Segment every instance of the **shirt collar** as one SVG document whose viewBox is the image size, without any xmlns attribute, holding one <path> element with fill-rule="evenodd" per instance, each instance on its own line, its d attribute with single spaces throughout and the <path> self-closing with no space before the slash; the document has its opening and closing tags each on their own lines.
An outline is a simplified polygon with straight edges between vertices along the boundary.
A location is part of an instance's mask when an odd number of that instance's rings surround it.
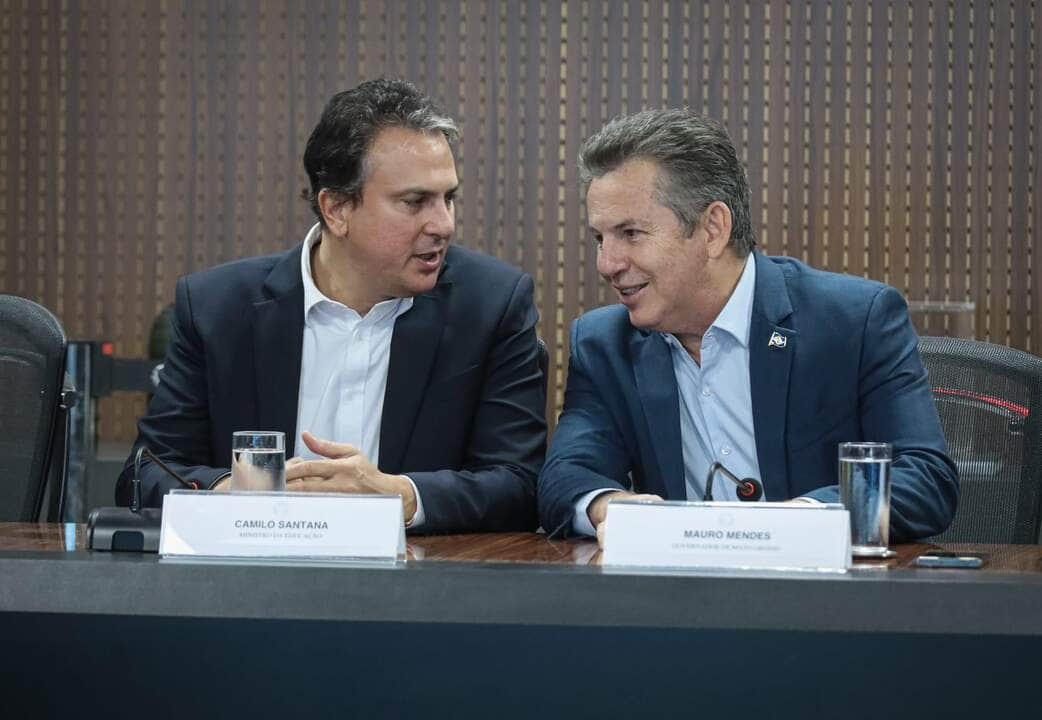
<svg viewBox="0 0 1042 720">
<path fill-rule="evenodd" d="M 314 307 L 322 303 L 330 303 L 339 307 L 347 307 L 325 296 L 318 288 L 314 281 L 310 262 L 312 249 L 321 239 L 321 223 L 316 223 L 309 231 L 304 240 L 301 257 L 301 272 L 304 291 L 304 319 L 306 324 L 310 313 Z M 379 322 L 385 319 L 396 318 L 411 308 L 413 301 L 412 297 L 394 298 L 375 304 L 366 317 L 371 317 L 374 322 Z"/>
<path fill-rule="evenodd" d="M 724 307 L 711 325 L 730 334 L 744 347 L 748 346 L 755 286 L 756 266 L 754 255 L 750 253 L 747 257 L 743 271 L 735 288 Z"/>
<path fill-rule="evenodd" d="M 301 272 L 304 291 L 304 317 L 306 321 L 311 308 L 317 304 L 328 299 L 319 290 L 313 279 L 310 259 L 312 247 L 321 239 L 321 225 L 317 222 L 309 231 L 304 241 L 301 258 Z"/>
<path fill-rule="evenodd" d="M 725 305 L 710 327 L 724 331 L 731 335 L 744 347 L 748 347 L 756 272 L 754 255 L 750 253 L 747 257 L 745 265 L 738 282 Z M 670 333 L 662 333 L 665 340 L 676 350 L 686 353 L 681 343 Z"/>
</svg>

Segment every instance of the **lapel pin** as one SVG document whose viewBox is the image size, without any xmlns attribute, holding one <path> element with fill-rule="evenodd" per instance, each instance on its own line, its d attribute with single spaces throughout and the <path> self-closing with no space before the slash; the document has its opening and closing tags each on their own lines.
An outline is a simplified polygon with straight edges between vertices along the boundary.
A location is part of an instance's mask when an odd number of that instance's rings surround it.
<svg viewBox="0 0 1042 720">
<path fill-rule="evenodd" d="M 773 332 L 768 343 L 768 347 L 782 349 L 786 347 L 787 343 L 787 337 L 777 332 Z"/>
</svg>

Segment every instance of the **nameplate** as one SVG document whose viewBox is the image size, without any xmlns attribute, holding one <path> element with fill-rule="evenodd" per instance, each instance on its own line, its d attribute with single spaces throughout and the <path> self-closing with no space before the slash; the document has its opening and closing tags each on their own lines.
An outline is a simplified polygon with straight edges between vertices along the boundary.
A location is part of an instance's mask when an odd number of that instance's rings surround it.
<svg viewBox="0 0 1042 720">
<path fill-rule="evenodd" d="M 166 557 L 339 559 L 393 561 L 404 558 L 405 542 L 402 500 L 400 496 L 265 492 L 216 492 L 175 490 L 166 496 L 163 509 L 159 553 Z"/>
<path fill-rule="evenodd" d="M 603 565 L 666 568 L 700 567 L 844 571 L 850 566 L 849 511 L 836 504 L 711 502 L 707 503 L 615 501 L 607 505 Z"/>
</svg>

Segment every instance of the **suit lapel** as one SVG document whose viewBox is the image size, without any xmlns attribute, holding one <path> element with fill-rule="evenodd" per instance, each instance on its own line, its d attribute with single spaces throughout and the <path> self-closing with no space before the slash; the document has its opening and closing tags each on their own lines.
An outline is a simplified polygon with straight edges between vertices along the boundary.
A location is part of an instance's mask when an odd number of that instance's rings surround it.
<svg viewBox="0 0 1042 720">
<path fill-rule="evenodd" d="M 669 348 L 665 341 L 655 333 L 638 332 L 631 343 L 634 371 L 638 394 L 642 403 L 656 462 L 654 469 L 658 469 L 660 485 L 665 488 L 667 499 L 682 500 L 687 499 L 681 440 L 679 410 L 679 396 Z M 650 486 L 646 491 L 655 491 Z"/>
<path fill-rule="evenodd" d="M 415 297 L 412 308 L 397 319 L 392 337 L 380 435 L 379 467 L 383 472 L 396 473 L 401 472 L 408 443 L 430 379 L 444 324 L 444 295 L 451 290 L 451 281 L 440 280 L 433 292 Z"/>
<path fill-rule="evenodd" d="M 750 366 L 750 381 L 758 462 L 767 500 L 782 500 L 791 497 L 785 439 L 790 373 L 792 360 L 797 350 L 798 333 L 791 328 L 781 326 L 793 313 L 782 269 L 759 253 L 754 253 L 757 271 L 749 340 Z"/>
<path fill-rule="evenodd" d="M 277 429 L 286 433 L 287 453 L 292 455 L 296 444 L 296 426 L 304 320 L 303 315 L 304 296 L 300 265 L 301 246 L 297 246 L 278 262 L 269 275 L 264 286 L 267 297 L 255 303 L 253 309 L 253 343 L 258 421 L 258 429 Z"/>
</svg>

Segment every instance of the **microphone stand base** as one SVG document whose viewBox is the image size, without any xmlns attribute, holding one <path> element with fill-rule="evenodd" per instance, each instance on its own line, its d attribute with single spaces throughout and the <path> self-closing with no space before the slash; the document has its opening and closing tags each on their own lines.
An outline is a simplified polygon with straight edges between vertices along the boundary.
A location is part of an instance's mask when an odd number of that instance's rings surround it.
<svg viewBox="0 0 1042 720">
<path fill-rule="evenodd" d="M 161 508 L 143 508 L 137 513 L 125 507 L 103 507 L 92 510 L 88 519 L 88 549 L 98 551 L 158 553 L 162 513 Z"/>
</svg>

